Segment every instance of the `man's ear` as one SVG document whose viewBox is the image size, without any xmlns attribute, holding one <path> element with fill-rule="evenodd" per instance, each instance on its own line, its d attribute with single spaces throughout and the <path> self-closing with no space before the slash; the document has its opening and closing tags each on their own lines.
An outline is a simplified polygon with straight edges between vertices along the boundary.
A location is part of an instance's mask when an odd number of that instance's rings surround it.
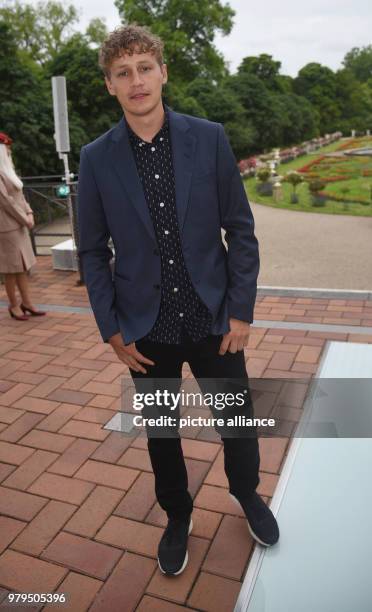
<svg viewBox="0 0 372 612">
<path fill-rule="evenodd" d="M 107 89 L 110 94 L 110 95 L 115 96 L 115 91 L 111 81 L 109 77 L 105 76 L 105 82 Z"/>
<path fill-rule="evenodd" d="M 163 63 L 162 66 L 163 80 L 163 84 L 166 84 L 168 79 L 167 66 L 167 65 Z"/>
</svg>

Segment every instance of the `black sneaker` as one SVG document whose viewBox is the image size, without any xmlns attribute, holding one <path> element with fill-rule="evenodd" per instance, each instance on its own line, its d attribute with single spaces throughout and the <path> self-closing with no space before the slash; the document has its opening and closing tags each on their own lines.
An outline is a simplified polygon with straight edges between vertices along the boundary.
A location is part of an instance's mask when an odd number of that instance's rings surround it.
<svg viewBox="0 0 372 612">
<path fill-rule="evenodd" d="M 279 528 L 276 520 L 272 512 L 259 495 L 254 491 L 250 496 L 244 499 L 239 499 L 230 493 L 230 495 L 239 502 L 245 513 L 249 530 L 253 538 L 263 546 L 271 546 L 277 542 L 279 538 Z"/>
<path fill-rule="evenodd" d="M 188 540 L 188 536 L 192 529 L 193 524 L 191 519 L 169 519 L 167 527 L 160 541 L 158 549 L 158 562 L 160 570 L 165 574 L 174 575 L 180 574 L 186 567 L 188 560 L 187 544 Z"/>
</svg>

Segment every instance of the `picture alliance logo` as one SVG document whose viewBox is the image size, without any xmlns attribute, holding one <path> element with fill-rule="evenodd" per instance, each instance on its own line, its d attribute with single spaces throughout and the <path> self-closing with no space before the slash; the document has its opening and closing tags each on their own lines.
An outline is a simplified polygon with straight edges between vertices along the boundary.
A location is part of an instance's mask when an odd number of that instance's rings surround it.
<svg viewBox="0 0 372 612">
<path fill-rule="evenodd" d="M 135 393 L 133 396 L 133 408 L 139 411 L 146 407 L 159 406 L 165 406 L 171 411 L 175 411 L 180 401 L 184 406 L 193 407 L 198 407 L 211 406 L 218 410 L 222 410 L 226 407 L 241 406 L 246 402 L 248 391 L 246 388 L 243 392 L 233 393 L 214 393 L 207 392 L 203 394 L 199 392 L 189 392 L 181 391 L 177 393 L 170 392 L 169 390 L 157 390 L 153 393 Z"/>
</svg>

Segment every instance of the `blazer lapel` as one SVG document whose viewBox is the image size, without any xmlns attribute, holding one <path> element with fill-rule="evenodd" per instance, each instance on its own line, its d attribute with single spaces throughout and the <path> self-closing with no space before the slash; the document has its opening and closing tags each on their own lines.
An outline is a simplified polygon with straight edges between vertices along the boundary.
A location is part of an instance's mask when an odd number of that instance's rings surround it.
<svg viewBox="0 0 372 612">
<path fill-rule="evenodd" d="M 166 107 L 169 113 L 169 120 L 175 181 L 176 203 L 179 228 L 180 234 L 182 232 L 188 205 L 191 182 L 195 156 L 194 154 L 196 146 L 196 138 L 192 135 L 189 125 L 183 116 L 171 110 Z"/>
<path fill-rule="evenodd" d="M 149 209 L 138 173 L 135 161 L 129 140 L 128 133 L 125 124 L 124 117 L 114 130 L 112 137 L 113 145 L 110 150 L 110 155 L 114 169 L 118 177 L 125 192 L 135 207 L 152 239 L 156 242 L 156 237 Z"/>
<path fill-rule="evenodd" d="M 181 233 L 185 219 L 189 197 L 194 160 L 194 153 L 196 145 L 196 138 L 192 135 L 188 124 L 184 117 L 164 105 L 169 114 L 169 122 L 173 164 L 175 179 L 176 207 L 180 233 Z M 114 169 L 126 194 L 130 198 L 152 239 L 156 240 L 154 228 L 149 209 L 138 173 L 127 131 L 124 117 L 114 130 L 112 136 L 112 146 L 109 152 Z"/>
</svg>

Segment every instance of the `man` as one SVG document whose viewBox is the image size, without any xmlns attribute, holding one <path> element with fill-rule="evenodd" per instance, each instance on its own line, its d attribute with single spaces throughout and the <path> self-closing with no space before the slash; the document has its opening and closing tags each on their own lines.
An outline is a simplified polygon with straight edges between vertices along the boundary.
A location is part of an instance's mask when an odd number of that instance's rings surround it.
<svg viewBox="0 0 372 612">
<path fill-rule="evenodd" d="M 162 87 L 167 81 L 167 69 L 162 57 L 163 43 L 146 28 L 131 25 L 121 27 L 111 33 L 101 47 L 100 61 L 109 93 L 117 98 L 125 115 L 117 126 L 82 148 L 79 174 L 78 215 L 80 234 L 79 252 L 92 308 L 103 340 L 110 343 L 120 360 L 127 365 L 138 390 L 148 378 L 159 382 L 167 378 L 172 391 L 179 390 L 182 378 L 182 364 L 187 361 L 203 392 L 208 388 L 206 381 L 213 378 L 219 391 L 230 388 L 223 380 L 236 378 L 248 382 L 244 356 L 256 295 L 259 266 L 258 243 L 254 233 L 254 222 L 235 159 L 221 124 L 177 113 L 162 103 Z M 160 569 L 167 574 L 180 574 L 188 563 L 187 540 L 192 527 L 191 515 L 193 504 L 188 488 L 187 474 L 179 435 L 150 436 L 148 430 L 148 448 L 154 473 L 157 499 L 168 515 L 168 525 L 159 544 L 158 557 Z M 225 433 L 223 438 L 225 467 L 230 493 L 238 499 L 246 515 L 252 536 L 263 545 L 272 545 L 279 539 L 279 530 L 274 516 L 255 490 L 259 482 L 259 451 L 257 437 L 232 437 Z M 115 249 L 114 283 L 109 263 L 113 253 L 107 244 L 111 235 Z M 221 227 L 226 231 L 227 252 L 221 237 Z M 243 412 L 251 408 L 247 400 Z"/>
</svg>

